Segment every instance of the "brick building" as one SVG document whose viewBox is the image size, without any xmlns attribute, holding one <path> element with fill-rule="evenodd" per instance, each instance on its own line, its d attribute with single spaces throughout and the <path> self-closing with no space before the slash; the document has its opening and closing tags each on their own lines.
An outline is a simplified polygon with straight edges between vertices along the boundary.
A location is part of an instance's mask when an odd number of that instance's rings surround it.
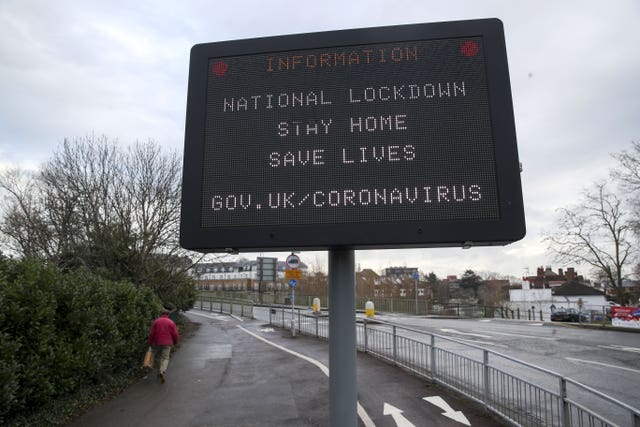
<svg viewBox="0 0 640 427">
<path fill-rule="evenodd" d="M 573 267 L 567 268 L 565 272 L 561 267 L 557 272 L 552 270 L 550 266 L 545 267 L 547 268 L 539 267 L 537 268 L 536 276 L 531 276 L 523 277 L 523 287 L 526 287 L 525 281 L 529 283 L 529 289 L 542 289 L 560 286 L 570 281 L 574 282 L 583 283 L 585 278 L 581 275 L 579 275 Z"/>
</svg>

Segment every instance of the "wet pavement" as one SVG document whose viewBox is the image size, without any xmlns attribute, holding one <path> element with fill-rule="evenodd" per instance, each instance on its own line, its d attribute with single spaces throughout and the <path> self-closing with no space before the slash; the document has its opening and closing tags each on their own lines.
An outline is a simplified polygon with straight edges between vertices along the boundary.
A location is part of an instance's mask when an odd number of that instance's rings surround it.
<svg viewBox="0 0 640 427">
<path fill-rule="evenodd" d="M 68 425 L 77 427 L 126 426 L 262 426 L 329 426 L 329 415 L 328 342 L 305 336 L 292 337 L 290 331 L 272 327 L 261 321 L 238 320 L 229 316 L 194 310 L 186 315 L 196 325 L 173 356 L 163 384 L 152 374 L 133 385 L 117 397 L 89 411 Z M 504 424 L 480 406 L 445 389 L 365 354 L 358 353 L 357 365 L 359 413 L 359 426 L 460 426 L 464 425 L 493 426 Z"/>
</svg>

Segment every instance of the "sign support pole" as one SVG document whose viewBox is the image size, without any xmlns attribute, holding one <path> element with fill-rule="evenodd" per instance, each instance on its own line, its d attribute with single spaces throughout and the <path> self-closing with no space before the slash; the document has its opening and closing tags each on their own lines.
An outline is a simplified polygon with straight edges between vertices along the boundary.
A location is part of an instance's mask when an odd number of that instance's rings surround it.
<svg viewBox="0 0 640 427">
<path fill-rule="evenodd" d="M 355 257 L 353 249 L 331 249 L 328 254 L 329 280 L 329 323 L 330 417 L 330 427 L 357 426 L 357 392 L 356 369 L 355 283 Z"/>
</svg>

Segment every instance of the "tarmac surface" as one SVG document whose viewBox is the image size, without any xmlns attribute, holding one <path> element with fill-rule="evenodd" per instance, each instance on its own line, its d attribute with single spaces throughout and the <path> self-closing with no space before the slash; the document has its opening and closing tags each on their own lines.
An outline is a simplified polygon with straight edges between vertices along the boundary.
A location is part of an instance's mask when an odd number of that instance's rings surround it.
<svg viewBox="0 0 640 427">
<path fill-rule="evenodd" d="M 305 336 L 292 337 L 290 331 L 273 327 L 261 321 L 241 320 L 225 315 L 193 310 L 186 315 L 194 324 L 190 336 L 182 337 L 181 347 L 173 354 L 163 385 L 152 372 L 118 396 L 92 409 L 69 424 L 74 427 L 131 426 L 230 426 L 239 427 L 262 426 L 329 426 L 329 413 L 328 342 Z M 496 426 L 506 424 L 475 403 L 405 371 L 362 353 L 357 354 L 359 426 Z"/>
</svg>

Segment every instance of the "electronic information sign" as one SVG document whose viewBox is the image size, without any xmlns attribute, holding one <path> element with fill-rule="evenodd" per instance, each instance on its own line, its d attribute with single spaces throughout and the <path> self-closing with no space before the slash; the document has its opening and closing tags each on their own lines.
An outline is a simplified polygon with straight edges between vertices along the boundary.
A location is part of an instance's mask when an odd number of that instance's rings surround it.
<svg viewBox="0 0 640 427">
<path fill-rule="evenodd" d="M 525 229 L 512 103 L 502 23 L 493 19 L 326 32 L 194 45 L 191 54 L 185 143 L 181 243 L 185 248 L 202 251 L 244 250 L 454 246 L 506 244 L 524 237 Z"/>
</svg>

